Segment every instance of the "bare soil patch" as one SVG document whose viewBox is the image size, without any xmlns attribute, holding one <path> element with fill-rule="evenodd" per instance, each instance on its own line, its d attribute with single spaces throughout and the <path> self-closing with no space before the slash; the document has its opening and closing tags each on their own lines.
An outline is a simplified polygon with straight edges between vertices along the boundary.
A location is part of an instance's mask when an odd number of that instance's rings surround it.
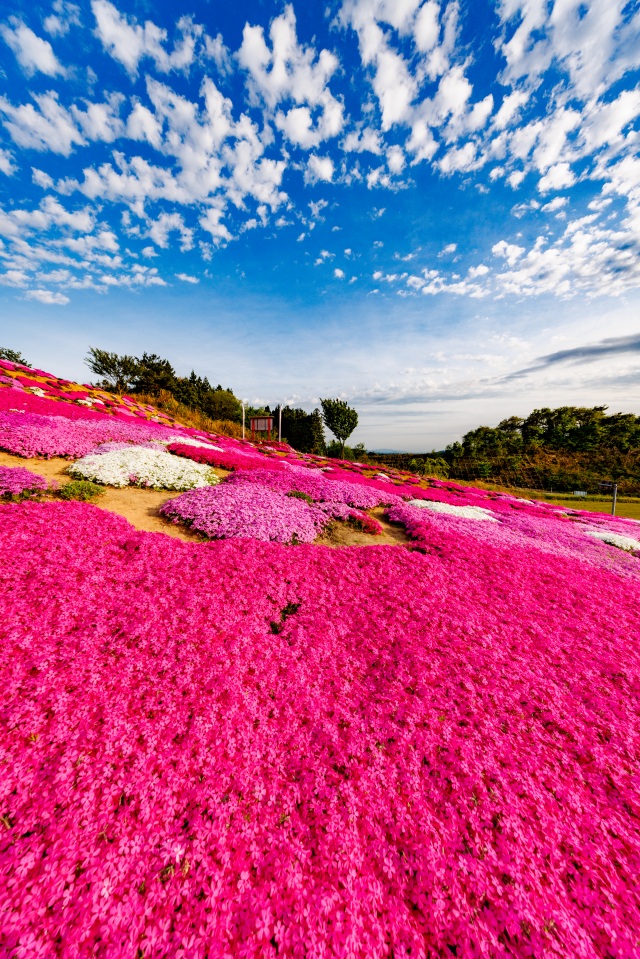
<svg viewBox="0 0 640 959">
<path fill-rule="evenodd" d="M 344 547 L 380 545 L 409 545 L 412 541 L 401 524 L 391 523 L 384 515 L 384 507 L 377 507 L 366 512 L 377 520 L 383 528 L 383 532 L 377 536 L 356 530 L 346 522 L 336 520 L 329 529 L 314 541 L 316 545 L 322 545 L 332 547 Z"/>
</svg>

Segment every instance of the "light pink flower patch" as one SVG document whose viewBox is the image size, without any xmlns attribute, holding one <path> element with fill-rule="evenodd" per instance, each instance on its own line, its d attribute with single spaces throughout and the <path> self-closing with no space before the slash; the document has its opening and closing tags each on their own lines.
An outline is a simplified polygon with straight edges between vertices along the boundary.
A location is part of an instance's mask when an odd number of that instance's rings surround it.
<svg viewBox="0 0 640 959">
<path fill-rule="evenodd" d="M 242 487 L 233 486 L 228 481 L 218 486 L 189 491 L 161 506 L 161 513 L 168 518 L 185 523 L 195 530 L 213 538 L 250 538 L 256 540 L 285 543 L 312 542 L 330 518 L 325 512 L 301 500 L 289 497 L 282 493 L 260 486 Z"/>
</svg>

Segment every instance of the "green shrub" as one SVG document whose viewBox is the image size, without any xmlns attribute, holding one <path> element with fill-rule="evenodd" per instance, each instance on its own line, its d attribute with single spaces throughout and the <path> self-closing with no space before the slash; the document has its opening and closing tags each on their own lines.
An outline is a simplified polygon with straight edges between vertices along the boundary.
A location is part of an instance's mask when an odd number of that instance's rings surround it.
<svg viewBox="0 0 640 959">
<path fill-rule="evenodd" d="M 289 497 L 294 498 L 301 499 L 311 504 L 313 503 L 312 497 L 303 492 L 293 490 L 285 494 Z"/>
<path fill-rule="evenodd" d="M 104 494 L 106 489 L 98 484 L 84 480 L 75 480 L 61 487 L 56 495 L 63 500 L 90 501 Z"/>
</svg>

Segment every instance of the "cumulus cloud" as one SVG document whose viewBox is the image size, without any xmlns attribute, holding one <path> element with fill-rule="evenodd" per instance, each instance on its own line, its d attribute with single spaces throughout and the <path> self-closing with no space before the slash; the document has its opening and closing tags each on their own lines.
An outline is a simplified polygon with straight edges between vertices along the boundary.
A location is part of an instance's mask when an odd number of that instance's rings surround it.
<svg viewBox="0 0 640 959">
<path fill-rule="evenodd" d="M 193 230 L 187 227 L 184 222 L 183 217 L 177 211 L 170 214 L 166 213 L 161 214 L 151 225 L 148 232 L 148 236 L 161 248 L 167 248 L 169 244 L 169 235 L 173 232 L 178 232 L 180 235 L 180 247 L 183 252 L 191 250 L 194 244 L 193 237 Z"/>
<path fill-rule="evenodd" d="M 0 148 L 0 172 L 7 176 L 12 176 L 15 172 L 17 168 L 14 162 L 14 158 L 10 151 Z"/>
<path fill-rule="evenodd" d="M 291 4 L 287 4 L 282 15 L 272 21 L 269 32 L 271 51 L 265 39 L 263 27 L 245 24 L 242 43 L 237 56 L 241 67 L 247 71 L 249 90 L 254 102 L 263 103 L 274 116 L 276 125 L 290 142 L 304 149 L 310 149 L 341 132 L 344 124 L 344 107 L 329 90 L 329 82 L 338 67 L 338 61 L 334 54 L 325 49 L 317 53 L 313 47 L 301 45 L 297 38 L 295 13 Z M 284 109 L 275 110 L 280 105 L 288 102 L 294 104 Z"/>
<path fill-rule="evenodd" d="M 48 33 L 53 36 L 63 36 L 67 34 L 72 26 L 79 26 L 81 22 L 80 15 L 80 8 L 75 4 L 66 0 L 54 0 L 52 9 L 53 11 L 44 21 L 43 26 Z"/>
<path fill-rule="evenodd" d="M 51 44 L 38 36 L 20 20 L 13 15 L 9 20 L 9 24 L 0 24 L 0 33 L 5 41 L 13 51 L 19 64 L 28 76 L 32 76 L 39 71 L 49 77 L 62 76 L 66 74 L 65 68 L 61 65 L 54 53 Z"/>
<path fill-rule="evenodd" d="M 553 165 L 539 182 L 539 189 L 542 194 L 551 191 L 564 189 L 572 186 L 575 181 L 575 176 L 568 163 L 564 162 Z"/>
<path fill-rule="evenodd" d="M 145 58 L 151 59 L 159 72 L 166 73 L 174 70 L 183 71 L 190 67 L 194 59 L 196 42 L 203 32 L 202 27 L 195 24 L 189 16 L 183 16 L 177 21 L 177 28 L 180 38 L 175 44 L 171 54 L 166 50 L 167 32 L 148 19 L 142 27 L 134 18 L 121 15 L 115 6 L 107 0 L 92 0 L 91 6 L 96 22 L 96 33 L 106 51 L 126 69 L 131 76 L 137 75 L 139 62 Z"/>
<path fill-rule="evenodd" d="M 69 297 L 59 292 L 55 292 L 44 289 L 34 289 L 28 291 L 24 294 L 26 299 L 34 300 L 47 305 L 64 305 L 70 302 Z"/>
<path fill-rule="evenodd" d="M 68 157 L 76 145 L 84 145 L 86 141 L 71 114 L 59 101 L 57 93 L 49 92 L 44 94 L 34 96 L 35 107 L 31 104 L 24 104 L 16 107 L 6 98 L 0 96 L 0 113 L 4 124 L 13 140 L 18 146 L 43 151 L 51 151 Z"/>
<path fill-rule="evenodd" d="M 330 157 L 319 157 L 315 155 L 311 155 L 308 160 L 307 169 L 305 173 L 305 181 L 309 183 L 315 183 L 319 181 L 329 182 L 333 179 L 334 171 L 334 167 L 333 162 Z"/>
<path fill-rule="evenodd" d="M 226 76 L 232 72 L 232 58 L 228 48 L 225 43 L 221 33 L 219 33 L 213 38 L 205 34 L 203 37 L 204 43 L 204 52 L 206 57 L 215 63 L 218 71 L 221 75 Z"/>
<path fill-rule="evenodd" d="M 176 278 L 184 282 L 191 284 L 198 284 L 200 280 L 196 277 L 185 273 L 176 273 Z"/>
<path fill-rule="evenodd" d="M 628 17 L 627 4 L 622 0 L 595 0 L 583 5 L 576 3 L 556 4 L 551 8 L 540 0 L 503 0 L 498 7 L 504 30 L 500 48 L 507 62 L 501 78 L 503 83 L 515 84 L 522 79 L 535 86 L 539 76 L 553 65 L 567 74 L 576 93 L 585 99 L 601 95 L 605 86 L 609 86 L 628 71 L 640 66 L 639 25 L 637 17 Z"/>
</svg>

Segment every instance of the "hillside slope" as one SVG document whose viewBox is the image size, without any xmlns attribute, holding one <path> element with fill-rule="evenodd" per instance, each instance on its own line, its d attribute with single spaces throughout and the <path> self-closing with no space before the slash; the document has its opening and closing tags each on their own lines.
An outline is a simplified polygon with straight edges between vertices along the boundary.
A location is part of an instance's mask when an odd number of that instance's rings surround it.
<svg viewBox="0 0 640 959">
<path fill-rule="evenodd" d="M 0 850 L 1 947 L 8 956 L 231 956 L 470 957 L 638 957 L 640 673 L 640 523 L 517 500 L 511 496 L 297 453 L 276 443 L 262 447 L 152 419 L 154 411 L 98 413 L 60 398 L 48 399 L 6 384 L 0 390 L 0 448 L 28 470 L 0 465 L 0 664 L 5 677 L 0 744 L 3 844 Z M 133 528 L 125 518 L 91 503 L 60 502 L 32 478 L 45 457 L 55 456 L 114 492 L 165 495 L 164 518 L 199 538 L 190 542 Z M 372 545 L 328 547 L 323 540 L 336 527 L 355 531 Z M 402 536 L 382 545 L 378 517 Z"/>
</svg>

